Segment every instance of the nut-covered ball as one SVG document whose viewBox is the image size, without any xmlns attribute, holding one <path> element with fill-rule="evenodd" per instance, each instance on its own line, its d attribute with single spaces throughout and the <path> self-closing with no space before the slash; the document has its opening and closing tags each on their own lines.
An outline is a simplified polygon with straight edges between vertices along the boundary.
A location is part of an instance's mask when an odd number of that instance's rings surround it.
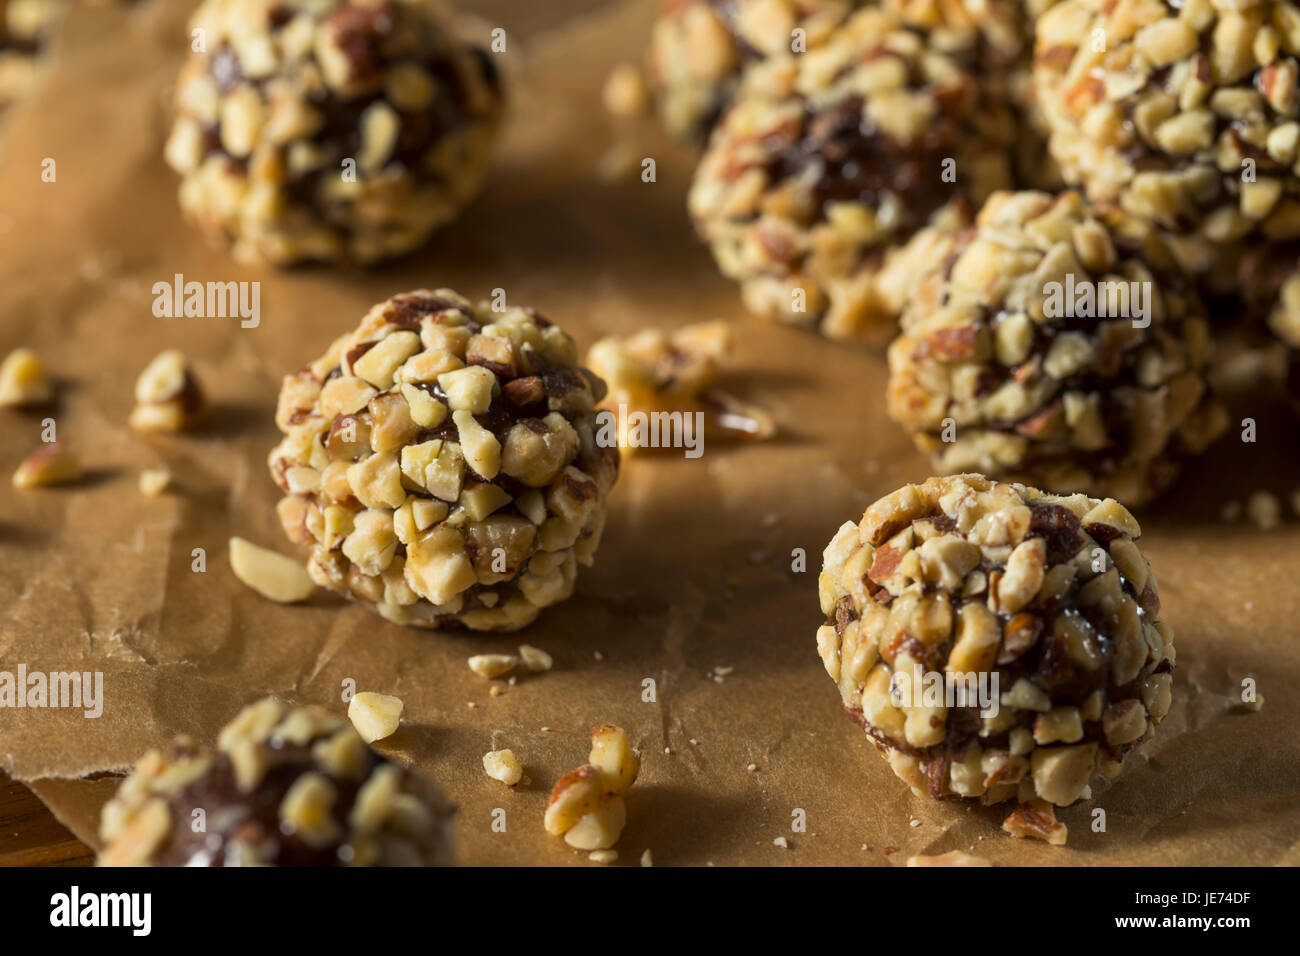
<svg viewBox="0 0 1300 956">
<path fill-rule="evenodd" d="M 870 505 L 859 523 L 845 522 L 825 550 L 818 592 L 827 623 L 817 630 L 817 647 L 830 676 L 838 683 L 846 711 L 885 755 L 895 773 L 919 794 L 976 798 L 987 804 L 1015 799 L 1067 805 L 1089 794 L 1089 783 L 1098 771 L 1114 778 L 1126 754 L 1148 736 L 1169 710 L 1175 656 L 1172 628 L 1161 619 L 1156 579 L 1135 542 L 1141 533 L 1135 518 L 1114 499 L 1059 496 L 970 474 L 912 483 Z"/>
<path fill-rule="evenodd" d="M 884 340 L 894 328 L 897 304 L 876 285 L 886 253 L 926 224 L 955 219 L 958 211 L 1009 184 L 1008 151 L 1016 126 L 1001 90 L 979 73 L 983 45 L 977 29 L 941 33 L 911 27 L 891 6 L 856 11 L 827 41 L 803 53 L 769 57 L 747 69 L 735 103 L 717 126 L 699 166 L 688 199 L 698 234 L 709 244 L 722 273 L 739 282 L 750 310 L 822 332 L 830 337 Z"/>
<path fill-rule="evenodd" d="M 532 310 L 516 307 L 499 313 L 448 290 L 420 291 L 394 296 L 371 309 L 357 330 L 336 340 L 323 357 L 284 380 L 275 420 L 286 436 L 269 456 L 270 473 L 286 494 L 278 509 L 290 539 L 313 547 L 308 569 L 316 583 L 371 605 L 390 621 L 433 628 L 457 624 L 476 630 L 511 630 L 533 621 L 540 609 L 568 598 L 574 587 L 577 564 L 591 565 L 605 524 L 605 498 L 617 477 L 619 458 L 615 439 L 603 440 L 593 406 L 605 395 L 601 379 L 577 365 L 577 350 L 570 336 Z"/>
<path fill-rule="evenodd" d="M 346 720 L 319 707 L 288 708 L 272 697 L 248 706 L 220 731 L 215 751 L 202 748 L 185 736 L 143 756 L 103 810 L 99 834 L 105 845 L 97 860 L 100 866 L 335 866 L 422 866 L 452 862 L 451 806 L 437 786 L 369 749 Z"/>
<path fill-rule="evenodd" d="M 1119 204 L 1169 230 L 1186 265 L 1214 281 L 1224 244 L 1245 237 L 1279 240 L 1300 237 L 1300 181 L 1295 168 L 1300 155 L 1300 94 L 1296 56 L 1300 49 L 1296 7 L 1288 0 L 1245 0 L 1241 2 L 1141 0 L 1064 0 L 1042 14 L 1037 26 L 1036 77 L 1042 106 L 1053 128 L 1051 147 L 1068 180 L 1085 184 L 1091 199 Z"/>
<path fill-rule="evenodd" d="M 178 115 L 166 148 L 166 160 L 182 177 L 179 200 L 184 212 L 205 234 L 241 259 L 277 263 L 344 260 L 367 263 L 407 252 L 421 245 L 477 192 L 483 178 L 503 103 L 498 73 L 487 52 L 458 41 L 430 0 L 206 0 L 192 17 L 191 27 L 205 30 L 203 50 L 192 52 L 180 76 L 176 97 Z"/>
<path fill-rule="evenodd" d="M 652 28 L 647 64 L 661 118 L 669 133 L 682 139 L 702 140 L 732 99 L 745 65 L 769 56 L 790 51 L 796 29 L 803 31 L 803 42 L 814 45 L 824 41 L 863 0 L 667 0 L 666 9 Z"/>
<path fill-rule="evenodd" d="M 981 211 L 975 228 L 958 235 L 916 238 L 949 247 L 932 259 L 939 264 L 919 280 L 902 320 L 903 332 L 889 348 L 888 410 L 944 473 L 973 471 L 1056 489 L 1104 494 L 1136 505 L 1148 500 L 1173 481 L 1180 459 L 1202 450 L 1226 428 L 1226 414 L 1206 383 L 1213 348 L 1203 305 L 1156 234 L 1121 213 L 1092 210 L 1076 192 L 995 194 Z"/>
</svg>

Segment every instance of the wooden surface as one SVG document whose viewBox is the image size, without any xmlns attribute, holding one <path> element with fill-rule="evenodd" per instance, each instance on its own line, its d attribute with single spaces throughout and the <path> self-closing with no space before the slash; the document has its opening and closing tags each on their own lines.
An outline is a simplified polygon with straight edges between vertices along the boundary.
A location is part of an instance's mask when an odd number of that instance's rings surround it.
<svg viewBox="0 0 1300 956">
<path fill-rule="evenodd" d="M 66 829 L 26 786 L 11 779 L 0 770 L 0 866 L 78 866 L 93 865 L 93 852 Z"/>
</svg>

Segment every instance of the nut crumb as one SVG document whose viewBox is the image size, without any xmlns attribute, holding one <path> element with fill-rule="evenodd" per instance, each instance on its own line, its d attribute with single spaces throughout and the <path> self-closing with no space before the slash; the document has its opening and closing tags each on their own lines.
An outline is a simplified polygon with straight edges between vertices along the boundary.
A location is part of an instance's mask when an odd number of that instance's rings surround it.
<svg viewBox="0 0 1300 956">
<path fill-rule="evenodd" d="M 612 864 L 617 861 L 619 855 L 616 850 L 608 849 L 591 851 L 588 858 L 593 862 L 604 865 Z"/>
<path fill-rule="evenodd" d="M 404 705 L 403 701 L 398 697 L 371 692 L 361 692 L 354 695 L 348 706 L 348 717 L 358 733 L 367 744 L 390 736 L 398 729 Z"/>
<path fill-rule="evenodd" d="M 469 657 L 467 662 L 470 669 L 479 676 L 490 679 L 501 677 L 513 670 L 519 664 L 519 657 L 511 654 L 482 654 Z"/>
<path fill-rule="evenodd" d="M 158 497 L 171 485 L 171 472 L 165 468 L 159 469 L 147 469 L 142 471 L 139 476 L 138 486 L 141 493 L 148 497 Z"/>
<path fill-rule="evenodd" d="M 513 786 L 519 783 L 523 777 L 523 768 L 509 748 L 486 753 L 482 760 L 484 770 L 488 776 L 509 786 Z"/>
<path fill-rule="evenodd" d="M 1020 803 L 1002 824 L 1002 830 L 1016 837 L 1038 839 L 1055 846 L 1065 845 L 1068 835 L 1068 827 L 1056 819 L 1054 805 L 1042 800 L 1033 800 L 1028 802 Z"/>
<path fill-rule="evenodd" d="M 621 63 L 614 67 L 607 78 L 601 94 L 606 111 L 615 116 L 625 118 L 635 117 L 645 113 L 649 103 L 649 93 L 643 72 L 637 65 L 630 63 Z"/>
<path fill-rule="evenodd" d="M 138 431 L 154 431 L 177 432 L 191 428 L 202 420 L 206 413 L 206 400 L 184 354 L 178 350 L 165 350 L 155 357 L 141 373 L 135 387 L 136 404 L 129 416 L 129 426 Z"/>
<path fill-rule="evenodd" d="M 922 855 L 910 857 L 905 864 L 909 867 L 990 867 L 994 864 L 982 857 L 970 855 L 960 850 L 954 850 L 943 854 L 930 856 Z"/>
<path fill-rule="evenodd" d="M 789 849 L 788 839 L 782 836 L 774 838 L 773 845 L 783 849 Z"/>
<path fill-rule="evenodd" d="M 524 644 L 519 647 L 519 657 L 527 670 L 534 673 L 548 671 L 552 669 L 554 662 L 550 654 L 543 650 L 532 645 Z"/>
<path fill-rule="evenodd" d="M 1281 505 L 1277 497 L 1265 490 L 1259 490 L 1251 494 L 1246 505 L 1246 512 L 1253 524 L 1261 531 L 1268 531 L 1276 529 L 1281 524 Z"/>
<path fill-rule="evenodd" d="M 1262 710 L 1265 702 L 1264 696 L 1260 693 L 1256 692 L 1254 699 L 1250 701 L 1244 701 L 1241 706 L 1245 711 L 1254 713 Z"/>
<path fill-rule="evenodd" d="M 578 850 L 608 850 L 615 844 L 626 823 L 626 808 L 623 798 L 639 774 L 640 762 L 623 729 L 610 725 L 598 725 L 592 729 L 589 763 L 563 776 L 554 786 L 544 816 L 544 828 L 551 834 L 564 837 L 566 843 Z"/>
<path fill-rule="evenodd" d="M 632 179 L 638 167 L 639 159 L 633 147 L 629 143 L 620 142 L 612 145 L 602 153 L 598 160 L 596 170 L 598 178 L 605 183 L 613 184 Z"/>
<path fill-rule="evenodd" d="M 653 867 L 653 859 L 651 850 L 648 847 L 642 854 L 640 858 L 640 865 L 643 867 Z"/>
<path fill-rule="evenodd" d="M 619 412 L 621 406 L 650 415 L 656 413 L 702 414 L 706 431 L 731 439 L 768 439 L 776 434 L 777 424 L 769 412 L 716 387 L 720 368 L 731 349 L 732 337 L 729 326 L 720 320 L 687 326 L 668 334 L 652 328 L 628 337 L 608 337 L 593 344 L 588 353 L 589 368 L 606 381 L 609 391 L 600 408 Z M 640 447 L 620 412 L 619 446 L 630 453 Z"/>
<path fill-rule="evenodd" d="M 25 407 L 45 404 L 53 398 L 53 387 L 44 365 L 36 353 L 28 348 L 18 348 L 9 353 L 0 367 L 0 406 L 11 407 Z"/>
<path fill-rule="evenodd" d="M 59 442 L 44 443 L 27 456 L 20 464 L 12 476 L 12 485 L 17 488 L 29 488 L 74 483 L 81 475 L 79 462 L 76 455 Z"/>
<path fill-rule="evenodd" d="M 232 537 L 229 541 L 229 557 L 232 570 L 241 582 L 271 600 L 281 603 L 293 603 L 305 600 L 315 592 L 315 585 L 305 568 L 293 559 L 253 544 L 241 537 Z"/>
</svg>

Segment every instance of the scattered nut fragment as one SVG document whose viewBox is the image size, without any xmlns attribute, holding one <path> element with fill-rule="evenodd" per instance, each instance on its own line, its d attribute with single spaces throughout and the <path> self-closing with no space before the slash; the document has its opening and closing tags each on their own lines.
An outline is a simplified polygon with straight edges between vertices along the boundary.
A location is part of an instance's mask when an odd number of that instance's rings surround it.
<svg viewBox="0 0 1300 956">
<path fill-rule="evenodd" d="M 627 118 L 644 114 L 649 104 L 649 94 L 644 74 L 637 65 L 629 63 L 621 63 L 612 70 L 605 83 L 602 93 L 603 103 L 608 112 L 615 116 Z"/>
<path fill-rule="evenodd" d="M 522 780 L 523 774 L 523 767 L 509 748 L 485 753 L 483 759 L 483 768 L 487 775 L 509 786 L 514 786 Z"/>
<path fill-rule="evenodd" d="M 368 744 L 387 737 L 394 733 L 398 728 L 404 705 L 400 698 L 373 692 L 361 692 L 354 695 L 348 706 L 348 716 L 361 738 Z"/>
<path fill-rule="evenodd" d="M 1246 503 L 1246 513 L 1254 525 L 1261 531 L 1275 530 L 1281 524 L 1281 504 L 1277 497 L 1265 490 L 1257 490 L 1251 494 Z"/>
<path fill-rule="evenodd" d="M 592 747 L 588 764 L 560 778 L 553 788 L 543 821 L 546 832 L 563 837 L 568 845 L 581 850 L 605 850 L 611 848 L 617 840 L 626 822 L 626 808 L 623 796 L 635 780 L 639 770 L 639 759 L 633 750 L 623 729 L 609 725 L 598 725 L 591 730 Z"/>
<path fill-rule="evenodd" d="M 159 469 L 145 469 L 140 473 L 138 483 L 140 492 L 148 497 L 156 497 L 162 494 L 169 486 L 171 482 L 171 472 L 165 468 Z"/>
<path fill-rule="evenodd" d="M 616 184 L 631 180 L 639 170 L 642 158 L 631 144 L 624 142 L 618 142 L 606 149 L 599 158 L 596 167 L 597 176 L 603 183 Z"/>
<path fill-rule="evenodd" d="M 49 402 L 53 395 L 53 387 L 43 364 L 35 352 L 28 348 L 18 348 L 9 353 L 0 367 L 0 406 L 15 407 L 39 405 Z"/>
<path fill-rule="evenodd" d="M 621 728 L 610 725 L 598 725 L 590 731 L 591 748 L 588 762 L 601 770 L 607 788 L 617 794 L 625 793 L 634 782 L 639 772 L 640 759 L 631 748 L 627 735 Z"/>
<path fill-rule="evenodd" d="M 135 389 L 136 404 L 129 417 L 129 425 L 138 431 L 157 431 L 178 432 L 192 427 L 200 422 L 206 413 L 206 399 L 183 353 L 175 349 L 164 351 L 155 357 L 139 376 Z"/>
<path fill-rule="evenodd" d="M 905 864 L 909 867 L 990 867 L 994 864 L 982 857 L 970 855 L 960 850 L 953 850 L 943 854 L 930 856 L 922 855 L 910 857 Z"/>
<path fill-rule="evenodd" d="M 653 858 L 651 850 L 647 848 L 640 857 L 640 865 L 643 867 L 653 867 Z"/>
<path fill-rule="evenodd" d="M 773 845 L 782 849 L 789 849 L 789 843 L 786 837 L 782 836 L 773 839 Z"/>
<path fill-rule="evenodd" d="M 589 855 L 589 859 L 593 862 L 604 865 L 612 864 L 617 861 L 619 855 L 616 850 L 609 849 L 592 851 Z"/>
<path fill-rule="evenodd" d="M 621 796 L 607 796 L 599 805 L 583 816 L 570 828 L 564 834 L 565 843 L 576 849 L 583 850 L 597 850 L 610 848 L 616 842 L 626 823 L 626 805 Z"/>
<path fill-rule="evenodd" d="M 1248 712 L 1259 712 L 1263 708 L 1265 701 L 1264 696 L 1257 691 L 1253 700 L 1243 701 L 1242 705 L 1242 709 Z"/>
<path fill-rule="evenodd" d="M 506 654 L 481 654 L 468 657 L 468 666 L 477 675 L 490 679 L 498 678 L 512 671 L 519 664 L 519 659 L 516 655 Z"/>
<path fill-rule="evenodd" d="M 230 565 L 237 578 L 243 583 L 269 599 L 281 603 L 293 603 L 305 600 L 313 594 L 316 587 L 304 567 L 291 558 L 258 546 L 240 537 L 232 537 L 229 542 Z"/>
<path fill-rule="evenodd" d="M 30 488 L 70 483 L 77 480 L 81 473 L 78 458 L 74 453 L 67 450 L 59 441 L 42 444 L 22 461 L 14 473 L 12 479 L 13 486 L 17 488 Z"/>
<path fill-rule="evenodd" d="M 519 647 L 519 656 L 526 669 L 533 673 L 549 671 L 553 666 L 553 659 L 549 653 L 535 646 L 524 644 Z"/>
<path fill-rule="evenodd" d="M 1065 845 L 1068 835 L 1068 827 L 1056 819 L 1054 805 L 1042 800 L 1032 800 L 1027 802 L 1020 803 L 1002 824 L 1002 830 L 1016 837 L 1038 839 L 1055 846 Z"/>
<path fill-rule="evenodd" d="M 590 369 L 605 380 L 610 390 L 600 408 L 619 413 L 621 406 L 631 412 L 693 414 L 702 411 L 707 430 L 726 438 L 769 439 L 778 431 L 774 418 L 767 411 L 716 387 L 720 367 L 731 347 L 732 335 L 726 322 L 716 321 L 687 326 L 668 334 L 656 329 L 647 329 L 628 337 L 609 337 L 594 343 L 587 356 Z M 631 450 L 642 446 L 632 432 L 630 416 L 619 415 L 619 446 Z"/>
</svg>

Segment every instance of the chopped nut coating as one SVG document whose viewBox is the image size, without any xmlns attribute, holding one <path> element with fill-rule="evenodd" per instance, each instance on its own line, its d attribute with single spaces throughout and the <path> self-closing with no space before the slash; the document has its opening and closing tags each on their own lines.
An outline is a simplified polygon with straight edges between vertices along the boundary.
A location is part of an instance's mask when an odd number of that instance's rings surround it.
<svg viewBox="0 0 1300 956">
<path fill-rule="evenodd" d="M 1163 242 L 1148 227 L 1119 212 L 1094 210 L 1076 193 L 1000 192 L 985 203 L 972 230 L 934 240 L 944 248 L 922 272 L 902 320 L 903 332 L 889 348 L 888 410 L 944 473 L 970 471 L 1068 492 L 1108 495 L 1135 506 L 1153 498 L 1173 480 L 1181 462 L 1208 447 L 1227 425 L 1226 411 L 1209 390 L 1207 379 L 1213 350 L 1204 306 Z"/>
<path fill-rule="evenodd" d="M 1063 497 L 969 473 L 906 486 L 870 505 L 859 524 L 845 523 L 826 548 L 818 586 L 825 623 L 817 632 L 817 652 L 840 691 L 844 709 L 888 760 L 894 772 L 920 795 L 977 799 L 986 804 L 1034 798 L 1064 807 L 1086 795 L 1092 778 L 1145 740 L 1168 711 L 1175 658 L 1172 629 L 1161 617 L 1156 577 L 1135 544 L 1141 529 L 1123 505 L 1076 494 Z"/>
<path fill-rule="evenodd" d="M 908 290 L 881 279 L 890 250 L 927 224 L 962 225 L 969 211 L 994 191 L 1010 187 L 1010 155 L 1018 130 L 1001 78 L 1023 47 L 1017 31 L 1003 31 L 1012 43 L 1007 50 L 982 35 L 981 22 L 1019 23 L 1019 4 L 993 2 L 973 15 L 959 3 L 923 6 L 944 11 L 936 23 L 916 23 L 907 4 L 868 4 L 856 9 L 803 52 L 790 50 L 790 30 L 765 34 L 779 50 L 751 65 L 737 82 L 733 105 L 721 116 L 696 172 L 687 202 L 698 234 L 707 242 L 722 273 L 740 283 L 749 310 L 838 339 L 888 340 Z"/>
<path fill-rule="evenodd" d="M 312 548 L 307 570 L 318 585 L 361 601 L 396 623 L 432 628 L 461 626 L 474 630 L 515 630 L 531 622 L 542 608 L 566 599 L 573 591 L 578 565 L 591 565 L 604 527 L 606 498 L 618 474 L 618 448 L 598 443 L 595 404 L 604 386 L 579 365 L 573 341 L 556 326 L 528 308 L 495 311 L 446 289 L 398 294 L 370 309 L 357 329 L 335 341 L 324 356 L 284 379 L 275 419 L 284 437 L 267 459 L 272 477 L 285 494 L 278 511 L 288 538 Z"/>
<path fill-rule="evenodd" d="M 239 260 L 277 264 L 341 260 L 369 263 L 414 250 L 454 216 L 480 189 L 502 112 L 502 85 L 493 54 L 462 42 L 436 3 L 356 3 L 345 0 L 207 0 L 192 14 L 191 27 L 205 30 L 205 48 L 191 52 L 177 82 L 175 123 L 165 149 L 166 162 L 181 176 L 179 196 L 183 213 L 215 244 L 230 248 Z"/>
<path fill-rule="evenodd" d="M 205 750 L 186 737 L 143 756 L 103 810 L 99 834 L 105 845 L 99 865 L 218 866 L 401 866 L 446 864 L 452 857 L 451 806 L 437 787 L 370 750 L 345 719 L 318 707 L 290 709 L 272 697 L 247 706 L 219 734 L 215 750 Z M 204 827 L 193 826 L 201 809 Z"/>
</svg>

